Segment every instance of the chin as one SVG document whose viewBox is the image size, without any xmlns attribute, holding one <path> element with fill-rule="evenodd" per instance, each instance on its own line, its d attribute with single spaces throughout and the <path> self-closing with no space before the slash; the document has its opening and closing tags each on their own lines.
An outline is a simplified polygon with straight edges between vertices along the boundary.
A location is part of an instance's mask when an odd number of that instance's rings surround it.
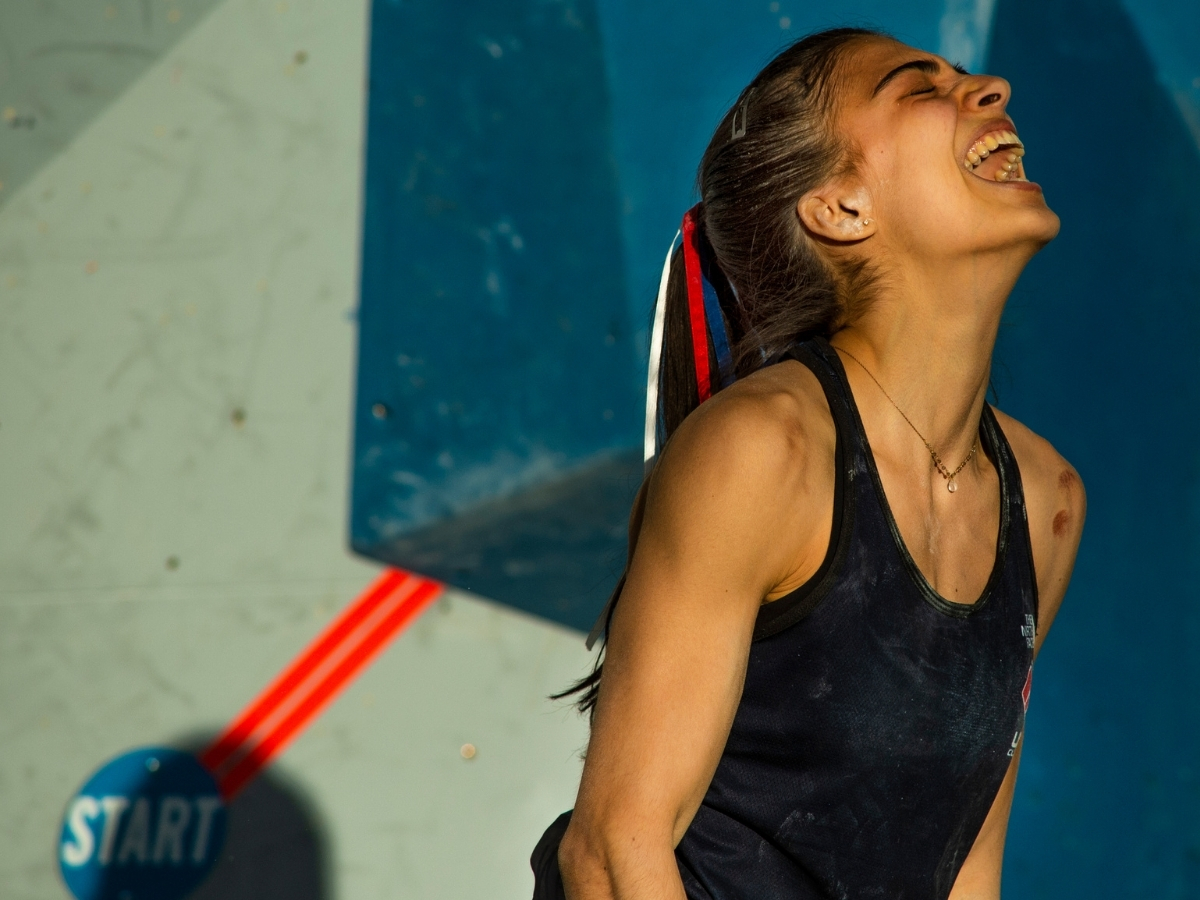
<svg viewBox="0 0 1200 900">
<path fill-rule="evenodd" d="M 1043 206 L 1041 210 L 1031 211 L 1035 213 L 1031 225 L 1031 239 L 1036 242 L 1039 246 L 1043 246 L 1051 241 L 1059 234 L 1061 222 L 1057 214 L 1052 211 L 1048 206 Z"/>
<path fill-rule="evenodd" d="M 986 244 L 997 249 L 1018 246 L 1032 247 L 1035 252 L 1054 239 L 1060 231 L 1060 218 L 1043 202 L 1016 207 L 1008 206 L 1002 210 L 992 208 L 986 216 L 992 233 L 991 240 L 985 240 Z"/>
</svg>

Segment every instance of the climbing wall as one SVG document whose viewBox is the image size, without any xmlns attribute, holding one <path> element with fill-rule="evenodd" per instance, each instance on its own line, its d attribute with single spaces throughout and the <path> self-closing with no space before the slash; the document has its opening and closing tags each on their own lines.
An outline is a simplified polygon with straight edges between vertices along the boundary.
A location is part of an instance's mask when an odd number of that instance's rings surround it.
<svg viewBox="0 0 1200 900">
<path fill-rule="evenodd" d="M 1192 897 L 1200 893 L 1198 682 L 1196 394 L 1198 247 L 1194 177 L 1200 149 L 1200 8 L 1180 0 L 925 0 L 909 3 L 557 0 L 440 5 L 429 0 L 120 0 L 65 4 L 9 0 L 0 5 L 0 526 L 0 885 L 15 900 L 65 897 L 55 862 L 63 806 L 99 763 L 132 747 L 161 744 L 198 751 L 389 564 L 417 569 L 452 585 L 232 804 L 227 851 L 199 898 L 527 897 L 532 883 L 525 859 L 542 828 L 572 803 L 586 724 L 546 697 L 588 668 L 582 637 L 623 563 L 625 511 L 640 477 L 640 420 L 649 313 L 663 253 L 692 197 L 694 167 L 723 109 L 774 50 L 808 30 L 865 23 L 1013 81 L 1013 113 L 1064 232 L 1031 266 L 1007 310 L 993 373 L 999 405 L 1047 436 L 1077 465 L 1090 491 L 1089 521 L 1074 585 L 1038 668 L 1006 862 L 1006 894 L 1022 897 Z"/>
</svg>

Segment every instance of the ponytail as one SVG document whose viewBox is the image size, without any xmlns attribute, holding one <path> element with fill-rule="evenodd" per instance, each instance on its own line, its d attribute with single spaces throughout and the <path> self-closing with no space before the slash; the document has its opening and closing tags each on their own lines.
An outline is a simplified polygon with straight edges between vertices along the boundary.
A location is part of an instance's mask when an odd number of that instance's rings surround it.
<svg viewBox="0 0 1200 900">
<path fill-rule="evenodd" d="M 687 212 L 669 252 L 655 310 L 649 371 L 645 457 L 648 463 L 687 415 L 716 392 L 732 383 L 737 378 L 731 349 L 744 332 L 735 289 L 724 276 L 705 231 L 702 202 Z"/>
</svg>

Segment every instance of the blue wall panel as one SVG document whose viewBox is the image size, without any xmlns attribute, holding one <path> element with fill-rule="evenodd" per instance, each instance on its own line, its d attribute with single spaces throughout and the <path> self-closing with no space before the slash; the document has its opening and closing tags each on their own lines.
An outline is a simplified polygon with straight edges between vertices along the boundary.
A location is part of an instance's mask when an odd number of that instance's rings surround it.
<svg viewBox="0 0 1200 900">
<path fill-rule="evenodd" d="M 530 581 L 569 553 L 557 542 L 571 517 L 556 513 L 516 550 L 507 545 L 508 532 L 529 517 L 495 508 L 526 489 L 556 484 L 590 466 L 604 485 L 618 484 L 616 497 L 594 485 L 568 497 L 598 519 L 567 545 L 588 550 L 567 593 L 587 595 L 587 611 L 566 618 L 582 628 L 619 557 L 636 461 L 613 452 L 634 447 L 640 435 L 639 382 L 625 292 L 608 101 L 599 32 L 591 3 L 508 0 L 468 4 L 382 0 L 373 6 L 360 323 L 360 349 L 351 538 L 359 552 L 411 566 L 562 620 L 563 612 L 538 606 L 544 590 Z M 490 517 L 484 535 L 422 531 L 468 512 Z M 550 496 L 539 502 L 548 509 L 564 499 Z M 480 557 L 479 542 L 499 548 Z M 623 512 L 596 508 L 607 499 Z"/>
<path fill-rule="evenodd" d="M 996 356 L 995 383 L 1001 406 L 1047 437 L 1077 466 L 1089 491 L 1089 515 L 1071 591 L 1035 674 L 1028 735 L 1010 838 L 1006 888 L 1016 897 L 1200 897 L 1200 677 L 1200 607 L 1197 502 L 1200 485 L 1200 363 L 1200 153 L 1127 13 L 1113 0 L 999 0 L 989 67 L 1014 84 L 1012 113 L 1028 148 L 1028 169 L 1064 222 L 1061 234 L 1029 267 L 1009 304 Z"/>
</svg>

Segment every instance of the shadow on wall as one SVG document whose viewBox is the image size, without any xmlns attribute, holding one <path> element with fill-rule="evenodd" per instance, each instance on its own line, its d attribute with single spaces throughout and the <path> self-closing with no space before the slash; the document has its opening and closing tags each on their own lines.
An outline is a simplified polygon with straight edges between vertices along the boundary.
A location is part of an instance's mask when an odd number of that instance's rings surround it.
<svg viewBox="0 0 1200 900">
<path fill-rule="evenodd" d="M 51 3 L 44 0 L 3 0 L 0 7 L 0 137 L 5 149 L 0 158 L 0 206 L 53 157 L 190 31 L 221 0 L 190 0 L 184 7 L 120 0 L 106 3 Z"/>
<path fill-rule="evenodd" d="M 220 860 L 208 878 L 187 900 L 328 900 L 333 897 L 329 866 L 329 841 L 320 813 L 301 787 L 276 770 L 267 769 L 246 787 L 229 806 L 227 836 Z M 196 754 L 212 739 L 192 736 L 174 744 Z"/>
</svg>

